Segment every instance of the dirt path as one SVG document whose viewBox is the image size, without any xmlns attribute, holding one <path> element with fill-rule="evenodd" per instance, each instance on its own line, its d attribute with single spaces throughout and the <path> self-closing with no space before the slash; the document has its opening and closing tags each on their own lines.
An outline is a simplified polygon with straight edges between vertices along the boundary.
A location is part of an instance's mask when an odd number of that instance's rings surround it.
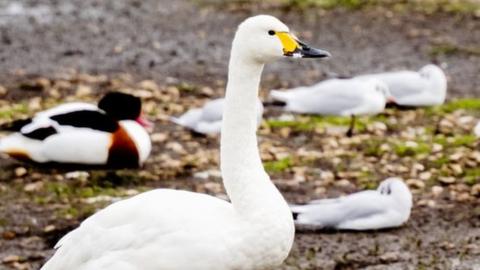
<svg viewBox="0 0 480 270">
<path fill-rule="evenodd" d="M 476 95 L 479 88 L 480 56 L 468 52 L 468 48 L 477 50 L 480 43 L 480 20 L 467 16 L 442 15 L 400 14 L 377 10 L 361 11 L 282 11 L 271 7 L 223 8 L 213 5 L 196 5 L 197 1 L 135 0 L 122 0 L 111 2 L 88 0 L 75 2 L 75 7 L 70 1 L 32 0 L 15 2 L 4 0 L 0 2 L 0 41 L 2 45 L 0 52 L 0 73 L 4 79 L 15 80 L 11 73 L 27 74 L 54 75 L 71 69 L 89 73 L 106 73 L 127 72 L 162 81 L 170 77 L 211 86 L 225 78 L 229 47 L 236 25 L 243 19 L 251 14 L 270 13 L 283 19 L 303 38 L 313 44 L 331 51 L 334 57 L 327 63 L 312 61 L 286 65 L 277 63 L 270 66 L 264 87 L 275 87 L 308 83 L 333 75 L 352 75 L 361 73 L 406 68 L 416 69 L 429 62 L 441 63 L 449 75 L 452 95 Z M 451 51 L 449 55 L 436 55 L 444 50 Z"/>
</svg>

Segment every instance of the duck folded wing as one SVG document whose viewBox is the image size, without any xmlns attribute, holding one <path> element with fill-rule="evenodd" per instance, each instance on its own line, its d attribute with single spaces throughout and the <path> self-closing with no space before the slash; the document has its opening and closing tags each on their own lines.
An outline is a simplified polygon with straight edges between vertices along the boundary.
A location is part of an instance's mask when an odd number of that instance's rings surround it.
<svg viewBox="0 0 480 270">
<path fill-rule="evenodd" d="M 48 117 L 62 126 L 69 126 L 77 128 L 89 128 L 89 129 L 107 132 L 115 132 L 119 127 L 118 122 L 109 116 L 99 111 L 84 110 L 80 111 L 76 111 L 63 114 L 59 114 Z"/>
</svg>

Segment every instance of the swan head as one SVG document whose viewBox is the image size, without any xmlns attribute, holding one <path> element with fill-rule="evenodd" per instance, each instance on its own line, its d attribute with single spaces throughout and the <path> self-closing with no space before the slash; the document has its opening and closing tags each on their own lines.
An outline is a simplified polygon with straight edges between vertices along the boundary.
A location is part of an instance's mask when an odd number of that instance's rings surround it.
<svg viewBox="0 0 480 270">
<path fill-rule="evenodd" d="M 313 48 L 300 41 L 292 34 L 287 26 L 275 17 L 267 15 L 260 15 L 248 18 L 240 24 L 237 31 L 233 42 L 232 53 L 241 53 L 241 57 L 245 59 L 249 59 L 262 63 L 268 63 L 282 57 L 307 58 L 327 58 L 331 55 L 326 51 Z"/>
<path fill-rule="evenodd" d="M 140 98 L 134 96 L 129 94 L 118 92 L 109 92 L 98 102 L 98 107 L 102 110 L 108 115 L 118 121 L 125 120 L 133 120 L 137 122 L 144 127 L 148 129 L 152 128 L 153 124 L 151 123 L 142 116 L 142 107 Z"/>
<path fill-rule="evenodd" d="M 391 177 L 381 182 L 377 190 L 381 194 L 391 196 L 398 200 L 399 202 L 406 207 L 411 208 L 412 204 L 412 195 L 408 187 L 401 178 L 397 177 Z"/>
<path fill-rule="evenodd" d="M 444 102 L 446 97 L 447 87 L 447 81 L 446 76 L 442 69 L 436 65 L 430 64 L 421 68 L 419 71 L 420 76 L 430 82 L 431 88 L 429 89 L 433 95 L 439 99 L 439 104 Z"/>
</svg>

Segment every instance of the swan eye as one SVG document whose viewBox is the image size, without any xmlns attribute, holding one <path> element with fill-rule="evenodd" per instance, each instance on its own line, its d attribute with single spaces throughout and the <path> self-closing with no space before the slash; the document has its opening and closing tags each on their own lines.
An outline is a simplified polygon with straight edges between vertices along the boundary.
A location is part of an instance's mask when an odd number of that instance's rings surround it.
<svg viewBox="0 0 480 270">
<path fill-rule="evenodd" d="M 269 29 L 268 34 L 272 36 L 275 35 L 275 31 L 271 30 L 270 31 Z"/>
</svg>

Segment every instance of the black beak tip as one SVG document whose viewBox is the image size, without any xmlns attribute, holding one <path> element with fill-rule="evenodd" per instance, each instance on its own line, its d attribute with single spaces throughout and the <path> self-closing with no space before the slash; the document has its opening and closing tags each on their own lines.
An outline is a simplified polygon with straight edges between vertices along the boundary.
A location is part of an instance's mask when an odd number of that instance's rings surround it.
<svg viewBox="0 0 480 270">
<path fill-rule="evenodd" d="M 331 57 L 331 55 L 328 51 L 312 48 L 307 49 L 309 50 L 303 50 L 303 57 L 306 58 L 322 58 L 326 59 Z"/>
</svg>

